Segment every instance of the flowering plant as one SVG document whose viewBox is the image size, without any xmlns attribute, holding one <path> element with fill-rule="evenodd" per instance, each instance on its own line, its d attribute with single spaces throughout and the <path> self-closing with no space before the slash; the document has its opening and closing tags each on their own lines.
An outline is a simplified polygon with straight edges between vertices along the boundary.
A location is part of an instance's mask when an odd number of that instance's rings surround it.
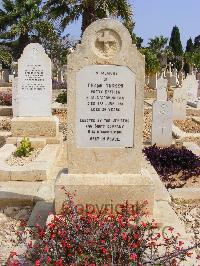
<svg viewBox="0 0 200 266">
<path fill-rule="evenodd" d="M 26 250 L 24 254 L 18 255 L 14 252 L 12 252 L 7 264 L 8 266 L 33 265 L 53 265 L 57 266 L 72 265 L 85 265 L 89 266 L 102 265 L 129 265 L 133 266 L 154 265 L 170 265 L 174 266 L 185 260 L 192 255 L 191 251 L 192 247 L 183 248 L 183 243 L 179 238 L 180 235 L 174 233 L 171 227 L 166 228 L 161 234 L 155 221 L 149 222 L 144 211 L 147 203 L 137 204 L 133 206 L 127 203 L 121 206 L 121 211 L 117 213 L 110 213 L 105 209 L 98 212 L 89 212 L 79 208 L 74 204 L 72 196 L 68 194 L 68 198 L 60 215 L 52 215 L 51 221 L 47 224 L 46 228 L 42 228 L 37 224 L 37 231 L 31 230 L 27 233 L 21 231 L 18 233 L 19 243 L 26 243 Z M 32 239 L 30 241 L 30 234 Z"/>
<path fill-rule="evenodd" d="M 12 104 L 12 94 L 10 93 L 0 92 L 0 105 L 5 106 L 11 106 Z"/>
<path fill-rule="evenodd" d="M 182 187 L 190 177 L 198 177 L 200 174 L 200 158 L 184 147 L 177 147 L 173 145 L 169 147 L 162 148 L 155 145 L 151 146 L 143 149 L 143 152 L 147 158 L 147 159 L 155 169 L 160 176 L 162 180 L 165 184 L 167 188 Z"/>
</svg>

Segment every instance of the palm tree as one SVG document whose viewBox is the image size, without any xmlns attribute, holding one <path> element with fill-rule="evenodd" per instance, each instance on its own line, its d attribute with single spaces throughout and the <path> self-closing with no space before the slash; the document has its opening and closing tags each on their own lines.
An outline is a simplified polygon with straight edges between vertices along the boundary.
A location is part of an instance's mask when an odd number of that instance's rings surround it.
<svg viewBox="0 0 200 266">
<path fill-rule="evenodd" d="M 46 7 L 49 13 L 50 17 L 55 20 L 60 18 L 61 24 L 63 30 L 68 24 L 77 20 L 82 16 L 82 25 L 81 29 L 83 33 L 86 28 L 94 21 L 98 19 L 106 18 L 110 15 L 121 19 L 124 24 L 129 30 L 132 34 L 133 26 L 134 28 L 134 23 L 132 19 L 132 10 L 128 0 L 77 0 L 73 1 L 69 0 L 47 0 L 45 7 Z"/>
<path fill-rule="evenodd" d="M 32 41 L 36 37 L 37 42 L 37 32 L 39 27 L 41 27 L 41 24 L 47 24 L 44 19 L 44 12 L 41 7 L 43 0 L 2 0 L 2 7 L 0 10 L 0 38 L 2 42 L 6 43 L 15 48 L 15 58 L 18 59 L 26 45 Z"/>
</svg>

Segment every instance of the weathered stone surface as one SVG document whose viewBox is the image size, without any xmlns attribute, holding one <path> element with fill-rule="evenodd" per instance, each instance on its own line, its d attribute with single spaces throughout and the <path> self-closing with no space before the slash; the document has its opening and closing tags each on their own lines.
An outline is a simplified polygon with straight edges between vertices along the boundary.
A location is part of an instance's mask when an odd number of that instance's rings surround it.
<svg viewBox="0 0 200 266">
<path fill-rule="evenodd" d="M 153 209 L 154 199 L 154 185 L 150 177 L 148 172 L 144 171 L 143 170 L 142 174 L 121 174 L 117 175 L 107 174 L 98 174 L 94 175 L 84 174 L 62 174 L 59 178 L 56 183 L 55 190 L 56 197 L 55 206 L 56 213 L 59 213 L 61 211 L 62 205 L 66 198 L 66 195 L 63 189 L 64 186 L 69 192 L 73 193 L 76 192 L 75 202 L 81 205 L 85 208 L 87 203 L 89 204 L 98 211 L 98 209 L 105 208 L 105 204 L 109 207 L 113 206 L 114 210 L 120 207 L 120 204 L 124 203 L 128 200 L 130 204 L 136 203 L 136 201 L 141 201 L 148 200 L 149 204 L 148 205 L 149 212 L 152 213 Z"/>
<path fill-rule="evenodd" d="M 185 120 L 186 118 L 186 111 L 187 101 L 186 90 L 183 88 L 177 88 L 174 90 L 173 99 L 173 120 Z"/>
<path fill-rule="evenodd" d="M 155 101 L 153 104 L 153 114 L 152 133 L 152 145 L 157 144 L 155 145 L 162 146 L 170 146 L 172 143 L 172 102 L 168 101 Z"/>
<path fill-rule="evenodd" d="M 57 117 L 16 117 L 12 119 L 11 128 L 12 136 L 15 137 L 57 137 L 59 132 L 59 126 L 58 128 L 59 121 Z"/>
<path fill-rule="evenodd" d="M 189 200 L 200 200 L 200 188 L 196 187 L 198 188 L 182 188 L 170 189 L 169 192 L 174 199 Z"/>
<path fill-rule="evenodd" d="M 136 174 L 140 173 L 141 166 L 142 146 L 142 127 L 141 119 L 143 116 L 144 72 L 144 58 L 137 50 L 136 46 L 132 42 L 130 35 L 126 28 L 120 22 L 110 19 L 104 19 L 95 22 L 88 27 L 84 33 L 81 44 L 79 44 L 74 52 L 69 55 L 68 60 L 68 101 L 70 104 L 68 107 L 68 134 L 67 138 L 68 144 L 68 161 L 69 173 L 73 174 L 95 174 L 118 173 Z M 132 84 L 132 91 L 135 91 L 135 104 L 132 108 L 132 112 L 136 114 L 134 116 L 133 147 L 128 147 L 116 148 L 112 147 L 108 148 L 103 147 L 89 147 L 85 149 L 77 147 L 76 132 L 76 119 L 77 110 L 76 101 L 77 85 L 76 80 L 78 72 L 88 66 L 93 66 L 95 65 L 105 66 L 104 74 L 106 70 L 106 67 L 114 65 L 114 73 L 117 66 L 125 66 L 129 68 L 136 77 L 136 85 Z M 102 75 L 105 79 L 110 76 Z M 118 118 L 116 112 L 114 118 Z"/>
<path fill-rule="evenodd" d="M 49 213 L 53 211 L 53 204 L 52 202 L 38 201 L 34 207 L 34 208 L 28 221 L 27 226 L 32 227 L 33 227 L 37 224 L 38 224 L 42 227 L 44 227 L 46 224 L 47 218 L 49 214 Z"/>
<path fill-rule="evenodd" d="M 60 151 L 60 145 L 50 144 L 46 145 L 37 158 L 33 161 L 29 163 L 22 166 L 14 166 L 16 165 L 11 166 L 6 163 L 6 161 L 10 156 L 16 149 L 16 146 L 15 146 L 11 144 L 7 144 L 2 148 L 0 150 L 0 181 L 12 180 L 23 181 L 30 181 L 28 182 L 46 180 L 51 177 L 54 165 L 56 161 Z M 4 151 L 7 147 L 7 151 L 5 153 Z"/>
</svg>

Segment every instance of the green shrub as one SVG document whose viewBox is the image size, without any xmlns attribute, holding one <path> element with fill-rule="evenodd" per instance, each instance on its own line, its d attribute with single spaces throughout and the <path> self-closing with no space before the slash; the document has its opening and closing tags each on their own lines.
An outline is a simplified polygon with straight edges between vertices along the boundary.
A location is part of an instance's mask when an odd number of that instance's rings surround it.
<svg viewBox="0 0 200 266">
<path fill-rule="evenodd" d="M 57 96 L 56 101 L 56 102 L 64 104 L 68 103 L 67 102 L 67 92 L 65 91 L 63 91 Z"/>
<path fill-rule="evenodd" d="M 26 157 L 30 155 L 30 152 L 34 149 L 31 147 L 31 143 L 29 139 L 30 138 L 26 138 L 24 137 L 20 143 L 20 145 L 17 149 L 15 153 L 15 156 L 18 157 Z"/>
</svg>

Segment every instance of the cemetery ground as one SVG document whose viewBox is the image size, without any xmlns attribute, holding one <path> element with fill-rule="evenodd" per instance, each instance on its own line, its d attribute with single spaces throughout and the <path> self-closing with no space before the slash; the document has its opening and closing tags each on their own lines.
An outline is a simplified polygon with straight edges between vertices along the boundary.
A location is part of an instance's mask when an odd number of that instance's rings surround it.
<svg viewBox="0 0 200 266">
<path fill-rule="evenodd" d="M 198 238 L 200 234 L 200 209 L 199 202 L 200 180 L 198 176 L 189 178 L 186 182 L 179 183 L 177 178 L 177 188 L 173 189 L 169 189 L 169 193 L 171 193 L 171 200 L 170 204 L 180 219 L 184 224 L 186 228 L 186 232 L 190 234 L 193 239 Z M 29 199 L 24 199 L 24 203 L 22 205 L 28 203 L 30 206 L 21 206 L 21 199 L 20 200 L 16 207 L 13 201 L 10 206 L 2 206 L 0 209 L 0 244 L 1 248 L 0 257 L 0 262 L 3 266 L 11 251 L 15 248 L 17 239 L 16 232 L 19 228 L 21 219 L 28 221 L 35 204 Z M 152 113 L 152 105 L 148 103 L 154 101 L 156 97 L 145 98 L 144 107 L 144 119 L 145 123 L 143 133 L 143 143 L 144 147 L 148 147 L 150 145 L 151 137 Z M 200 116 L 200 111 L 188 106 L 187 111 L 187 120 L 182 122 L 175 122 L 176 125 L 187 132 L 196 133 L 200 133 L 200 124 L 192 119 Z M 53 115 L 56 115 L 59 119 L 60 130 L 63 134 L 63 139 L 65 143 L 67 137 L 66 130 L 66 122 L 67 112 L 66 105 L 57 105 L 58 108 L 53 109 Z M 5 144 L 7 138 L 10 134 L 12 114 L 10 115 L 2 116 L 0 117 L 1 147 Z M 182 140 L 184 142 L 200 144 L 200 139 L 189 137 Z M 52 102 L 52 106 L 55 106 L 55 99 L 61 92 L 61 90 L 57 90 L 53 92 L 54 96 Z M 184 198 L 184 193 L 182 193 L 180 186 L 187 190 L 188 189 L 186 198 Z M 180 148 L 180 143 L 176 144 L 178 139 L 173 138 L 174 145 Z M 195 199 L 190 199 L 189 193 L 193 197 Z M 10 163 L 15 163 L 12 158 Z M 1 186 L 6 184 L 1 182 Z M 194 188 L 194 193 L 196 196 L 192 195 Z M 40 188 L 38 185 L 36 191 Z M 199 254 L 198 250 L 195 251 Z M 24 162 L 25 165 L 27 159 Z"/>
</svg>

